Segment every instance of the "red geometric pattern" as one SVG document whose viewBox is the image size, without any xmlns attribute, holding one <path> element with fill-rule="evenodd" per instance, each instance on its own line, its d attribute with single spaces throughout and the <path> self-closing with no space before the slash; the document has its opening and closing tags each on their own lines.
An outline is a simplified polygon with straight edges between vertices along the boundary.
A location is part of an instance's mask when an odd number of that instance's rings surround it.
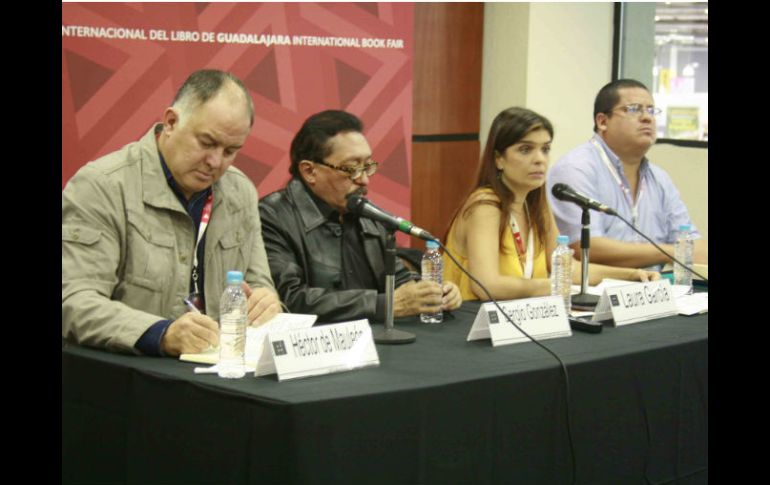
<svg viewBox="0 0 770 485">
<path fill-rule="evenodd" d="M 360 117 L 380 170 L 372 180 L 369 197 L 384 209 L 408 218 L 410 213 L 411 144 L 412 123 L 412 49 L 413 7 L 411 3 L 374 3 L 62 3 L 62 25 L 136 29 L 167 31 L 167 37 L 177 31 L 388 39 L 403 39 L 404 49 L 190 42 L 166 40 L 112 39 L 62 35 L 62 188 L 80 166 L 140 138 L 161 115 L 186 77 L 195 69 L 214 68 L 230 71 L 243 80 L 253 98 L 256 113 L 254 128 L 234 164 L 252 179 L 262 196 L 283 187 L 288 179 L 289 147 L 294 134 L 308 115 L 326 109 L 345 109 Z"/>
</svg>

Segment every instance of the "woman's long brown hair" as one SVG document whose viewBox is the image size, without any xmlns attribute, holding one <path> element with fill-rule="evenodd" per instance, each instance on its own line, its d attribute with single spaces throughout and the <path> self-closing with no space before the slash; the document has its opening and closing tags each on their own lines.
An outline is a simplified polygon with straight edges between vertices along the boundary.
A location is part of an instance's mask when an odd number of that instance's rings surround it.
<svg viewBox="0 0 770 485">
<path fill-rule="evenodd" d="M 508 226 L 509 218 L 509 209 L 516 200 L 515 195 L 498 176 L 498 172 L 495 162 L 495 156 L 504 154 L 507 148 L 519 142 L 530 132 L 540 129 L 545 129 L 553 139 L 553 127 L 548 119 L 526 108 L 513 107 L 500 112 L 493 121 L 481 159 L 476 184 L 465 198 L 453 217 L 444 239 L 446 241 L 451 227 L 458 216 L 467 217 L 471 209 L 478 204 L 488 204 L 497 207 L 501 212 L 499 231 L 500 250 L 503 248 L 503 235 Z M 526 197 L 531 225 L 537 237 L 538 243 L 535 253 L 543 250 L 549 237 L 549 223 L 551 213 L 547 198 L 545 184 L 530 192 Z M 481 188 L 490 188 L 498 198 L 500 202 L 488 200 L 478 200 L 471 202 L 463 211 L 463 207 L 474 192 Z"/>
</svg>

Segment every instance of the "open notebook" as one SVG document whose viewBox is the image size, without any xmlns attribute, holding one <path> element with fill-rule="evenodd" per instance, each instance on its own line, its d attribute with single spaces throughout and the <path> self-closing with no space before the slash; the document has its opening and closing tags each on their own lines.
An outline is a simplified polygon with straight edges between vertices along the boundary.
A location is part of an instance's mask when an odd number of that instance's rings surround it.
<svg viewBox="0 0 770 485">
<path fill-rule="evenodd" d="M 317 315 L 283 313 L 279 313 L 268 322 L 257 327 L 247 327 L 245 355 L 246 368 L 255 369 L 262 356 L 267 335 L 270 332 L 280 332 L 311 327 L 317 319 Z M 179 359 L 183 361 L 206 364 L 217 364 L 219 355 L 219 347 L 211 348 L 201 353 L 187 354 L 180 355 Z"/>
</svg>

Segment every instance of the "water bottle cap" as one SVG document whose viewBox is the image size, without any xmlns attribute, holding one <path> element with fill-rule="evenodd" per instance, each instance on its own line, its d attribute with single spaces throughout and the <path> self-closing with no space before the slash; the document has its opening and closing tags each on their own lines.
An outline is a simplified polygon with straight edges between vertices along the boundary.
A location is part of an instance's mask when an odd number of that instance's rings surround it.
<svg viewBox="0 0 770 485">
<path fill-rule="evenodd" d="M 689 224 L 682 224 L 679 226 L 679 230 L 682 231 L 690 231 L 691 229 L 691 225 Z"/>
<path fill-rule="evenodd" d="M 557 236 L 557 244 L 569 244 L 569 236 L 565 235 L 561 235 Z"/>
<path fill-rule="evenodd" d="M 239 284 L 243 282 L 243 273 L 240 271 L 228 271 L 227 273 L 226 280 L 228 285 L 235 284 Z"/>
<path fill-rule="evenodd" d="M 436 240 L 428 240 L 426 243 L 426 248 L 429 249 L 437 249 L 439 246 Z"/>
</svg>

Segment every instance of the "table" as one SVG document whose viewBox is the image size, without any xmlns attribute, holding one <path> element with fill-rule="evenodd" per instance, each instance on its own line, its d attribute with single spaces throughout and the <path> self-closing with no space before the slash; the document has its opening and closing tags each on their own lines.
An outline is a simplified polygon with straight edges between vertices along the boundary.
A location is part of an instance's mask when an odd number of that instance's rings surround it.
<svg viewBox="0 0 770 485">
<path fill-rule="evenodd" d="M 196 365 L 171 359 L 122 355 L 70 345 L 62 347 L 62 483 L 539 483 L 569 483 L 572 472 L 565 412 L 565 384 L 557 361 L 532 342 L 493 348 L 489 340 L 466 342 L 466 337 L 480 304 L 468 301 L 441 324 L 427 325 L 414 318 L 396 320 L 396 327 L 415 333 L 418 341 L 408 345 L 377 346 L 381 365 L 344 373 L 280 382 L 273 376 L 228 380 L 192 373 Z M 677 316 L 615 328 L 607 326 L 601 334 L 573 333 L 572 337 L 542 341 L 567 364 L 577 484 L 647 483 L 706 483 L 708 478 L 708 314 L 689 317 Z"/>
</svg>

